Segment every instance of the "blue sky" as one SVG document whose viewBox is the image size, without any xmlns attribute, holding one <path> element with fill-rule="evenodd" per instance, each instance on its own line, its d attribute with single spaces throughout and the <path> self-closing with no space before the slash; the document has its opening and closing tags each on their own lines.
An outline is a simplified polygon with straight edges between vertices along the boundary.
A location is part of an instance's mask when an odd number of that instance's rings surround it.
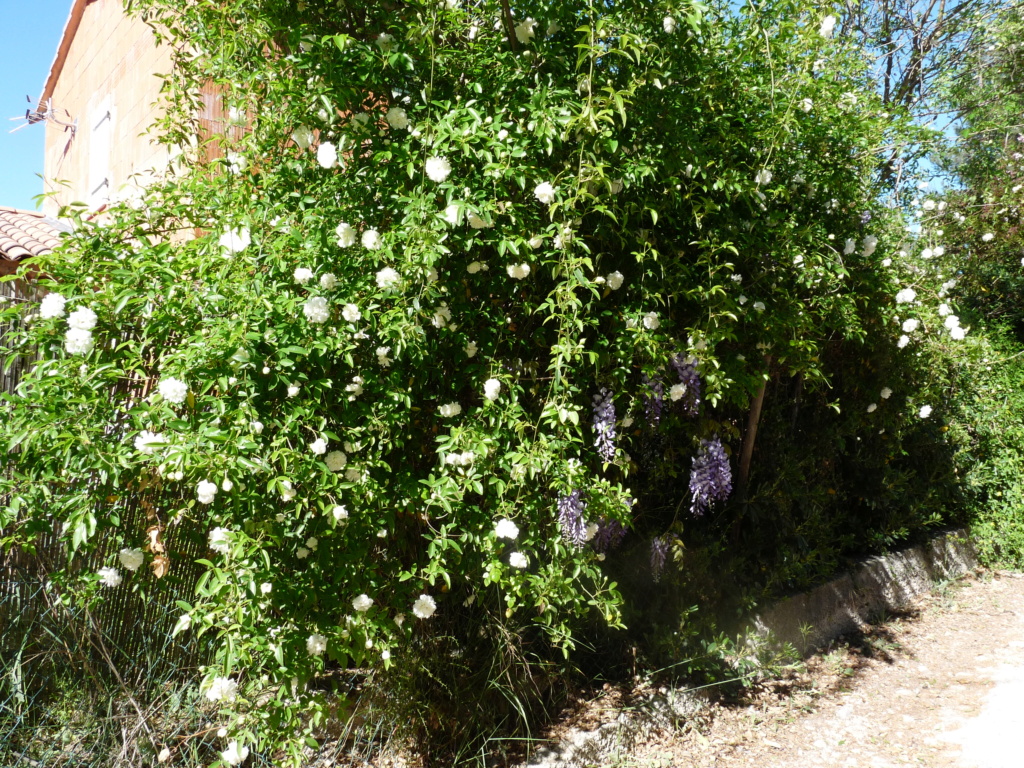
<svg viewBox="0 0 1024 768">
<path fill-rule="evenodd" d="M 26 108 L 33 107 L 42 90 L 72 4 L 72 0 L 0 0 L 0 24 L 3 28 L 3 42 L 0 46 L 0 206 L 33 210 L 37 208 L 32 198 L 43 191 L 41 179 L 37 175 L 43 172 L 43 143 L 45 127 L 42 123 L 25 127 L 12 134 L 10 130 L 25 122 L 6 119 L 24 115 Z M 26 94 L 34 101 L 31 105 L 26 102 Z"/>
</svg>

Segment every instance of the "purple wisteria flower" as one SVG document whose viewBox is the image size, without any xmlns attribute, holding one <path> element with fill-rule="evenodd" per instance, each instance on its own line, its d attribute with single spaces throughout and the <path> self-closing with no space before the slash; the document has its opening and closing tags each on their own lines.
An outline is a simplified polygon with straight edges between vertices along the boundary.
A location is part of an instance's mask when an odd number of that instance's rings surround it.
<svg viewBox="0 0 1024 768">
<path fill-rule="evenodd" d="M 626 528 L 616 520 L 610 520 L 606 518 L 601 520 L 596 534 L 593 540 L 593 546 L 595 551 L 602 554 L 617 548 L 626 534 Z"/>
<path fill-rule="evenodd" d="M 655 582 L 659 582 L 663 571 L 669 550 L 672 537 L 668 533 L 652 540 L 651 545 L 651 569 L 653 578 Z"/>
<path fill-rule="evenodd" d="M 645 373 L 642 380 L 646 390 L 642 396 L 644 404 L 645 413 L 645 417 L 649 425 L 655 428 L 659 424 L 663 407 L 664 399 L 664 386 L 660 379 L 651 379 Z"/>
<path fill-rule="evenodd" d="M 872 218 L 872 214 L 870 211 L 866 211 L 861 214 L 860 219 L 860 223 L 863 225 L 868 223 Z"/>
<path fill-rule="evenodd" d="M 576 489 L 566 496 L 561 496 L 557 503 L 559 515 L 559 522 L 563 538 L 571 542 L 578 548 L 582 548 L 586 540 L 586 526 L 583 516 L 585 505 L 580 491 Z"/>
<path fill-rule="evenodd" d="M 603 461 L 607 463 L 613 460 L 615 453 L 614 441 L 616 436 L 615 423 L 616 416 L 612 391 L 603 386 L 593 398 L 593 412 L 592 421 L 595 431 L 595 446 Z"/>
<path fill-rule="evenodd" d="M 685 415 L 696 418 L 701 400 L 701 381 L 696 368 L 696 360 L 692 357 L 686 358 L 681 353 L 672 358 L 672 364 L 685 388 L 681 398 Z"/>
<path fill-rule="evenodd" d="M 693 458 L 690 480 L 690 490 L 692 498 L 691 513 L 698 516 L 703 514 L 713 502 L 726 500 L 732 491 L 732 479 L 730 465 L 719 437 L 716 435 L 709 440 L 701 439 L 699 453 Z"/>
</svg>

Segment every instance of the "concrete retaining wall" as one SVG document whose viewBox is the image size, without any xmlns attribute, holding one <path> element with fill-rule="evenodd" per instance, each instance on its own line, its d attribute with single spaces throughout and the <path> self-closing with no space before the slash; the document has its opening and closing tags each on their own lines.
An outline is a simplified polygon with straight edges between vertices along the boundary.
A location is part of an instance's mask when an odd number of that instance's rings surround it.
<svg viewBox="0 0 1024 768">
<path fill-rule="evenodd" d="M 977 557 L 965 531 L 954 531 L 934 538 L 928 543 L 867 560 L 851 572 L 843 575 L 812 591 L 784 600 L 757 614 L 750 621 L 751 631 L 778 644 L 790 643 L 801 655 L 806 655 L 839 636 L 859 629 L 872 618 L 887 612 L 896 612 L 906 608 L 919 596 L 930 591 L 936 582 L 957 578 L 973 570 L 977 565 Z"/>
</svg>

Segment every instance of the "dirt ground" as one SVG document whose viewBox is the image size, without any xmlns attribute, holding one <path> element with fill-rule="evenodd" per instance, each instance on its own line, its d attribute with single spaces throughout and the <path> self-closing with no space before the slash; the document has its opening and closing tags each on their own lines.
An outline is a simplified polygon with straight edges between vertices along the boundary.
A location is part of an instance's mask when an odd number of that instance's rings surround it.
<svg viewBox="0 0 1024 768">
<path fill-rule="evenodd" d="M 864 635 L 838 644 L 812 659 L 790 679 L 762 687 L 736 703 L 719 704 L 682 732 L 660 734 L 613 761 L 624 768 L 754 768 L 887 768 L 906 765 L 944 768 L 1024 768 L 1024 575 L 1007 572 L 991 572 L 959 581 L 921 600 L 913 610 L 867 629 Z"/>
</svg>

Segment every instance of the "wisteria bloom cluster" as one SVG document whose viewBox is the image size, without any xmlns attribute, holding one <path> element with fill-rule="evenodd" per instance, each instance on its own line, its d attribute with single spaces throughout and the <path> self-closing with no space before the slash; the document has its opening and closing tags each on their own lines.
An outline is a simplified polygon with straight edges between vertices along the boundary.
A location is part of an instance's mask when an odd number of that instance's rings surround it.
<svg viewBox="0 0 1024 768">
<path fill-rule="evenodd" d="M 727 500 L 732 491 L 732 473 L 728 458 L 720 439 L 716 435 L 709 439 L 701 439 L 698 454 L 693 458 L 689 486 L 691 497 L 691 513 L 698 516 L 704 514 L 714 503 Z"/>
</svg>

